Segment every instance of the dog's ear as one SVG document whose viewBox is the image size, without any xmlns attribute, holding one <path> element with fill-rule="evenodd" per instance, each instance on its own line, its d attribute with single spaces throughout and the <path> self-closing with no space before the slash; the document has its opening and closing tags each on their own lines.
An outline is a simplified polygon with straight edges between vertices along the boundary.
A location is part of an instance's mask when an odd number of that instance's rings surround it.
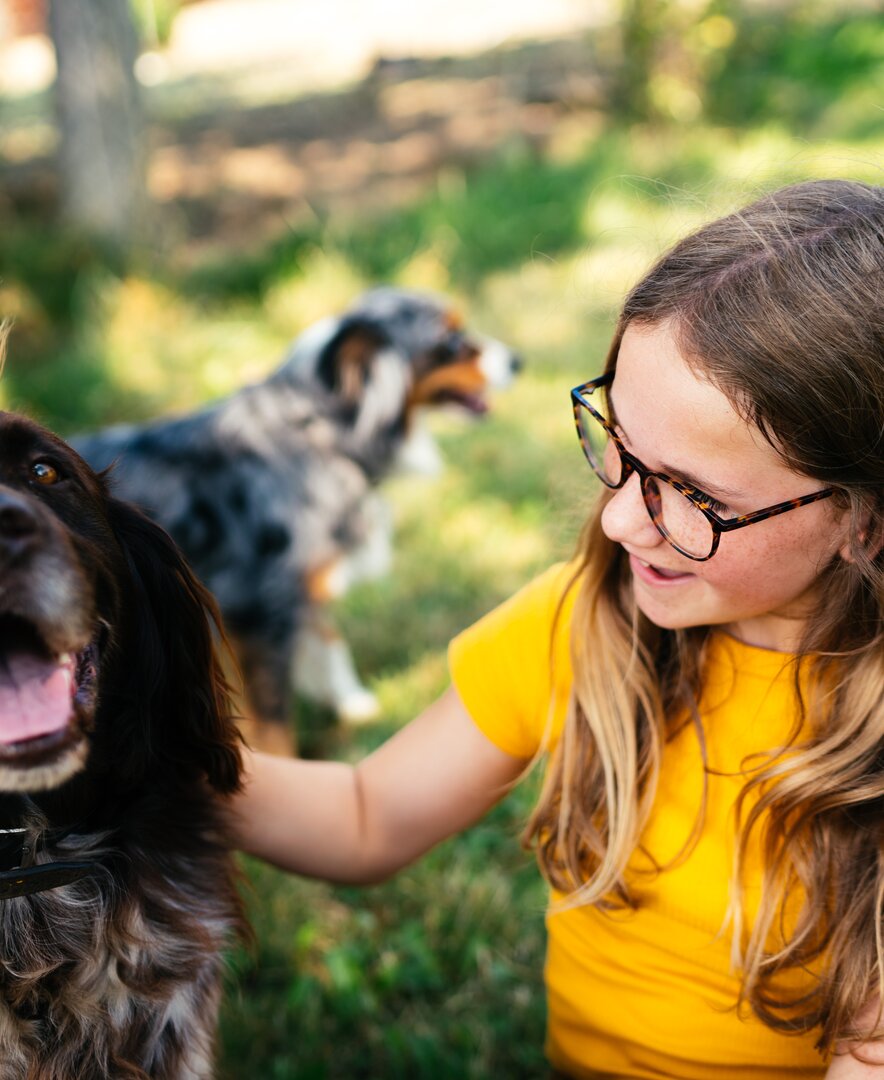
<svg viewBox="0 0 884 1080">
<path fill-rule="evenodd" d="M 356 408 L 362 395 L 367 372 L 374 356 L 382 349 L 391 344 L 383 329 L 375 320 L 363 316 L 355 315 L 342 319 L 336 331 L 323 346 L 316 365 L 316 375 L 320 383 L 340 400 Z"/>
<path fill-rule="evenodd" d="M 196 578 L 168 533 L 130 504 L 110 498 L 109 519 L 127 564 L 132 588 L 123 593 L 123 632 L 115 644 L 125 686 L 115 691 L 125 697 L 125 712 L 134 716 L 148 749 L 129 733 L 129 747 L 120 743 L 128 737 L 126 731 L 117 732 L 116 759 L 126 761 L 133 777 L 155 774 L 157 760 L 165 774 L 189 781 L 202 775 L 217 792 L 229 793 L 238 789 L 241 778 L 240 737 L 233 721 L 229 690 L 218 659 L 216 642 L 226 645 L 215 600 Z M 153 763 L 142 760 L 151 755 Z"/>
<path fill-rule="evenodd" d="M 379 321 L 363 315 L 353 315 L 342 320 L 341 325 L 324 346 L 318 360 L 316 371 L 319 382 L 332 392 L 344 410 L 345 418 L 353 427 L 356 438 L 365 439 L 397 422 L 402 414 L 410 381 L 409 360 L 395 345 Z"/>
</svg>

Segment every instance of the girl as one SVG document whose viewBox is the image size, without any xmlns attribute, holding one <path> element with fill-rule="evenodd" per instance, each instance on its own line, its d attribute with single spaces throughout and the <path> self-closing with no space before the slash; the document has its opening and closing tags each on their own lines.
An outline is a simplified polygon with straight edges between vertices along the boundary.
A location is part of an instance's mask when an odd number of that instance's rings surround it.
<svg viewBox="0 0 884 1080">
<path fill-rule="evenodd" d="M 356 767 L 250 756 L 250 781 L 237 803 L 241 846 L 281 867 L 338 882 L 366 883 L 385 878 L 484 813 L 541 753 L 550 753 L 544 789 L 526 831 L 553 892 L 548 917 L 548 1055 L 556 1072 L 571 1077 L 884 1077 L 881 1003 L 884 986 L 884 652 L 882 636 L 884 517 L 884 189 L 848 182 L 811 182 L 784 189 L 708 226 L 675 246 L 627 297 L 603 373 L 571 392 L 585 458 L 603 483 L 573 565 L 555 567 L 455 640 L 449 648 L 453 687 L 408 726 Z"/>
</svg>

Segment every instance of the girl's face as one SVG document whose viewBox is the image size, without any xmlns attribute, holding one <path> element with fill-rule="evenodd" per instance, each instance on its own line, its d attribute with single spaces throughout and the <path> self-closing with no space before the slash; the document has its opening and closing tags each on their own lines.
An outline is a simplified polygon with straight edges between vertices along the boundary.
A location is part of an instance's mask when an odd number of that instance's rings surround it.
<svg viewBox="0 0 884 1080">
<path fill-rule="evenodd" d="M 659 535 L 645 507 L 635 473 L 614 493 L 601 516 L 604 533 L 628 552 L 637 605 L 654 624 L 670 629 L 717 624 L 748 644 L 789 652 L 797 647 L 822 569 L 848 545 L 848 517 L 827 498 L 722 536 L 717 553 L 708 562 L 695 562 L 681 555 Z M 700 488 L 725 506 L 724 518 L 747 513 L 821 489 L 824 485 L 789 468 L 755 427 L 741 418 L 725 395 L 687 366 L 668 322 L 651 326 L 631 325 L 625 331 L 609 396 L 625 446 L 650 469 L 667 473 Z"/>
</svg>

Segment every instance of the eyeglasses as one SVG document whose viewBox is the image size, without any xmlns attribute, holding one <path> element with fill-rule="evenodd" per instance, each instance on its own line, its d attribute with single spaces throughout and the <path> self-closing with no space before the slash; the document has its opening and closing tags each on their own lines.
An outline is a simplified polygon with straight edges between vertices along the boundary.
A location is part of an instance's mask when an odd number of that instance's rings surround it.
<svg viewBox="0 0 884 1080">
<path fill-rule="evenodd" d="M 610 372 L 570 390 L 577 434 L 587 460 L 598 478 L 610 489 L 621 489 L 633 472 L 638 473 L 642 496 L 652 522 L 665 540 L 681 554 L 695 561 L 706 561 L 716 553 L 722 533 L 733 531 L 784 513 L 834 494 L 834 489 L 827 488 L 746 514 L 731 518 L 722 517 L 720 512 L 727 509 L 704 492 L 664 473 L 651 471 L 625 448 L 608 417 L 609 409 L 606 393 L 599 393 L 590 405 L 589 397 L 610 385 L 615 375 Z"/>
</svg>

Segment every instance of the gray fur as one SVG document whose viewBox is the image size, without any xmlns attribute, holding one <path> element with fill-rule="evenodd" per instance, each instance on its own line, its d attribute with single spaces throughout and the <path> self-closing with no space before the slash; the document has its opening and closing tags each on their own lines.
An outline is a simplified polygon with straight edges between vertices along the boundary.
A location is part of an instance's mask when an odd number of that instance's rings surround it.
<svg viewBox="0 0 884 1080">
<path fill-rule="evenodd" d="M 268 379 L 190 415 L 139 426 L 120 426 L 74 440 L 74 445 L 97 470 L 112 467 L 111 480 L 118 494 L 137 503 L 172 533 L 200 577 L 217 598 L 240 658 L 254 717 L 282 726 L 290 721 L 290 691 L 300 635 L 328 623 L 308 585 L 311 575 L 334 568 L 340 582 L 354 579 L 360 551 L 384 548 L 373 489 L 393 468 L 419 426 L 417 400 L 422 380 L 474 366 L 477 380 L 487 386 L 506 383 L 519 367 L 518 358 L 502 345 L 460 332 L 450 319 L 450 305 L 443 299 L 386 287 L 366 293 L 351 308 L 304 331 L 281 366 Z M 343 696 L 360 688 L 347 653 L 343 665 L 351 671 L 333 685 L 310 684 L 309 691 L 346 713 Z M 482 372 L 483 352 L 494 353 L 494 378 Z M 353 573 L 341 565 L 353 558 Z"/>
</svg>

